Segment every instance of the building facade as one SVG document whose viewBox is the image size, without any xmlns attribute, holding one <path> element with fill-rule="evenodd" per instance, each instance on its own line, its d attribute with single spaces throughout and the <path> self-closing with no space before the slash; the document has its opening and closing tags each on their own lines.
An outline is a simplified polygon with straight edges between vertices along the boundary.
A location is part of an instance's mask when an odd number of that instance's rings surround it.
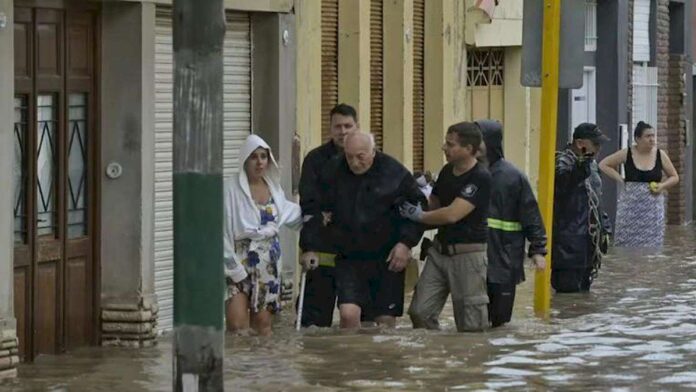
<svg viewBox="0 0 696 392">
<path fill-rule="evenodd" d="M 688 18 L 693 12 L 692 3 L 687 1 L 639 0 L 586 0 L 585 69 L 583 88 L 573 90 L 563 89 L 559 93 L 558 149 L 571 140 L 573 127 L 582 122 L 595 122 L 612 140 L 602 147 L 601 157 L 633 143 L 633 129 L 639 121 L 645 121 L 657 129 L 659 147 L 670 155 L 681 178 L 679 186 L 670 191 L 667 204 L 668 224 L 687 224 L 693 219 L 693 131 L 692 79 L 685 76 L 693 74 L 691 36 L 694 32 Z M 613 219 L 615 215 L 618 189 L 614 181 L 606 180 L 604 184 L 603 204 Z"/>
<path fill-rule="evenodd" d="M 171 4 L 170 0 L 136 1 L 0 0 L 0 111 L 5 122 L 0 126 L 0 179 L 13 186 L 0 189 L 0 370 L 0 375 L 12 375 L 17 363 L 45 353 L 54 354 L 85 345 L 105 344 L 140 347 L 154 344 L 158 334 L 172 328 L 173 293 L 172 194 L 173 49 Z M 440 149 L 447 125 L 467 118 L 467 104 L 465 25 L 469 4 L 453 0 L 432 1 L 324 0 L 226 0 L 227 31 L 224 42 L 224 173 L 229 176 L 239 170 L 237 154 L 242 140 L 253 131 L 270 143 L 283 169 L 283 185 L 289 194 L 295 189 L 301 157 L 326 139 L 329 108 L 337 102 L 347 102 L 359 109 L 362 127 L 376 135 L 382 149 L 403 161 L 410 168 L 438 171 L 444 160 Z M 296 234 L 282 233 L 285 254 L 296 254 Z M 292 277 L 296 260 L 287 256 L 283 274 Z"/>
<path fill-rule="evenodd" d="M 17 362 L 86 345 L 106 344 L 139 347 L 154 344 L 159 334 L 173 328 L 173 262 L 172 183 L 173 75 L 172 19 L 171 0 L 132 1 L 0 0 L 0 119 L 0 182 L 14 186 L 0 188 L 0 375 L 12 375 Z M 490 15 L 482 15 L 471 0 L 262 0 L 225 0 L 227 27 L 224 42 L 224 175 L 238 172 L 238 147 L 249 133 L 259 134 L 269 142 L 281 166 L 283 186 L 289 196 L 295 193 L 302 156 L 329 138 L 329 109 L 341 101 L 357 107 L 361 128 L 374 134 L 379 148 L 401 160 L 409 169 L 437 172 L 444 162 L 441 146 L 447 126 L 459 121 L 492 118 L 505 124 L 505 154 L 537 184 L 540 90 L 520 86 L 522 18 L 522 0 L 500 2 Z M 690 23 L 678 24 L 678 15 L 693 15 L 690 2 L 651 0 L 647 28 L 651 43 L 648 60 L 633 56 L 640 33 L 628 25 L 642 19 L 631 12 L 640 0 L 589 0 L 585 84 L 582 90 L 561 92 L 559 143 L 565 143 L 574 122 L 595 120 L 612 138 L 611 150 L 621 145 L 621 123 L 629 130 L 636 112 L 652 107 L 649 102 L 675 103 L 675 112 L 656 122 L 662 139 L 684 179 L 692 158 L 690 98 L 681 102 L 677 93 L 694 89 L 691 78 L 680 84 L 678 68 L 692 72 Z M 670 211 L 689 216 L 692 187 L 685 185 L 670 198 Z M 281 232 L 285 255 L 297 254 L 297 234 Z M 654 89 L 647 75 L 657 75 L 682 90 Z M 288 255 L 283 266 L 284 281 L 293 281 L 296 260 Z M 615 190 L 608 185 L 607 200 L 615 200 Z M 676 39 L 679 28 L 684 30 L 684 43 Z"/>
</svg>

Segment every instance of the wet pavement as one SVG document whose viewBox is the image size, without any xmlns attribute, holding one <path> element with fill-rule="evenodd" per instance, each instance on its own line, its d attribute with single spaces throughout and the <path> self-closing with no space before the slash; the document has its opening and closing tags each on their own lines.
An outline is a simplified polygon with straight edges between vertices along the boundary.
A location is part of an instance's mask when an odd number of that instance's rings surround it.
<svg viewBox="0 0 696 392">
<path fill-rule="evenodd" d="M 520 286 L 513 322 L 499 329 L 479 334 L 456 334 L 450 308 L 442 316 L 444 331 L 413 331 L 406 318 L 401 320 L 396 330 L 369 330 L 349 334 L 333 329 L 310 329 L 299 335 L 292 330 L 290 315 L 279 321 L 273 338 L 227 337 L 225 353 L 225 383 L 227 391 L 446 390 L 558 390 L 569 391 L 608 390 L 619 391 L 696 390 L 696 227 L 669 228 L 665 250 L 653 255 L 615 250 L 605 261 L 591 293 L 554 296 L 550 321 L 535 319 L 532 310 L 533 279 Z M 0 391 L 171 391 L 171 342 L 165 337 L 156 348 L 138 350 L 105 348 L 87 348 L 60 356 L 42 356 L 33 364 L 20 366 L 18 379 L 0 382 Z"/>
</svg>

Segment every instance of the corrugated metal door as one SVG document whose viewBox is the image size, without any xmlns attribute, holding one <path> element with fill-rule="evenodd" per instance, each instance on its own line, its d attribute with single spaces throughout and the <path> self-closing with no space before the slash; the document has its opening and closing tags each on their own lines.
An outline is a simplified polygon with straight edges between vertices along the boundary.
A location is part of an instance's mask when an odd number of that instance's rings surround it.
<svg viewBox="0 0 696 392">
<path fill-rule="evenodd" d="M 382 150 L 383 146 L 383 0 L 371 0 L 370 13 L 370 108 L 370 132 L 374 135 L 377 148 Z"/>
<path fill-rule="evenodd" d="M 159 309 L 158 325 L 160 330 L 170 330 L 173 325 L 173 192 L 172 184 L 173 80 L 173 53 L 171 9 L 158 7 L 156 20 L 155 71 L 155 231 L 155 291 L 158 297 Z M 224 76 L 223 171 L 225 178 L 238 170 L 238 150 L 251 129 L 251 40 L 249 15 L 242 13 L 227 13 L 228 24 L 224 44 Z"/>
<path fill-rule="evenodd" d="M 226 178 L 239 170 L 238 161 L 239 150 L 245 139 L 251 132 L 251 33 L 249 13 L 231 13 L 227 12 L 227 27 L 224 44 L 224 75 L 223 80 L 224 120 L 223 127 L 224 131 L 223 173 Z"/>
<path fill-rule="evenodd" d="M 328 114 L 334 106 L 338 104 L 338 0 L 322 0 L 321 7 L 321 87 L 322 111 L 321 115 L 322 119 L 322 140 L 327 141 L 330 137 L 330 119 Z"/>
<path fill-rule="evenodd" d="M 657 67 L 649 67 L 644 64 L 642 65 L 634 64 L 633 69 L 633 76 L 632 80 L 633 86 L 632 120 L 634 127 L 640 120 L 652 125 L 659 133 L 658 126 L 658 90 L 659 86 L 658 81 L 658 71 Z"/>
<path fill-rule="evenodd" d="M 633 39 L 633 60 L 637 62 L 650 62 L 650 0 L 634 0 Z"/>
<path fill-rule="evenodd" d="M 414 46 L 413 53 L 414 66 L 413 71 L 413 78 L 414 82 L 413 89 L 413 169 L 417 171 L 424 171 L 424 22 L 425 0 L 414 0 L 413 5 L 413 42 Z"/>
</svg>

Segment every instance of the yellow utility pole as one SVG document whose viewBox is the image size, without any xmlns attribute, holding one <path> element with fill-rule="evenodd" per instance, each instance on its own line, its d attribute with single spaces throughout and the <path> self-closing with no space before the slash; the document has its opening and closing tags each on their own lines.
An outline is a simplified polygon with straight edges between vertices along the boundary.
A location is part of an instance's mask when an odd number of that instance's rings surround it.
<svg viewBox="0 0 696 392">
<path fill-rule="evenodd" d="M 549 314 L 551 298 L 550 277 L 551 273 L 551 256 L 553 217 L 556 143 L 558 102 L 561 7 L 562 0 L 544 0 L 542 59 L 542 93 L 541 118 L 539 181 L 539 204 L 548 237 L 548 248 L 547 261 L 545 270 L 536 272 L 535 281 L 535 299 L 534 303 L 535 313 L 540 317 L 546 318 Z"/>
</svg>

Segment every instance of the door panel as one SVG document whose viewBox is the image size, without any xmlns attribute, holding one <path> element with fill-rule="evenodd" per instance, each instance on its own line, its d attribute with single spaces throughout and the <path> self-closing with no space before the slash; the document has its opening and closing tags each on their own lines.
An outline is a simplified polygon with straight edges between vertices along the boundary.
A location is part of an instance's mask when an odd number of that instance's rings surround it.
<svg viewBox="0 0 696 392">
<path fill-rule="evenodd" d="M 58 309 L 56 298 L 58 294 L 57 280 L 58 276 L 57 263 L 53 262 L 47 262 L 38 265 L 36 282 L 38 287 L 36 298 L 34 318 L 35 330 L 35 352 L 54 354 L 58 352 L 57 341 L 57 332 L 58 326 L 56 321 Z"/>
<path fill-rule="evenodd" d="M 66 65 L 66 73 L 68 80 L 68 87 L 71 92 L 91 92 L 93 89 L 93 79 L 95 75 L 95 51 L 94 47 L 95 37 L 95 23 L 93 14 L 86 12 L 69 12 L 66 21 L 66 54 L 67 58 Z"/>
<path fill-rule="evenodd" d="M 65 282 L 66 291 L 65 296 L 66 340 L 66 348 L 70 348 L 82 346 L 90 343 L 92 334 L 90 325 L 91 319 L 91 290 L 89 287 L 91 282 L 90 275 L 89 260 L 86 258 L 79 257 L 77 258 L 68 258 L 66 265 Z"/>
<path fill-rule="evenodd" d="M 35 49 L 36 62 L 35 66 L 36 72 L 36 81 L 38 89 L 44 91 L 50 90 L 59 91 L 62 89 L 63 63 L 62 51 L 63 47 L 63 12 L 55 10 L 36 9 L 36 16 L 35 33 L 36 37 L 35 41 L 36 51 Z"/>
<path fill-rule="evenodd" d="M 95 97 L 96 12 L 87 11 L 67 11 L 60 9 L 16 8 L 15 39 L 15 84 L 16 88 L 14 128 L 16 156 L 14 174 L 15 203 L 14 207 L 15 225 L 14 273 L 15 307 L 22 360 L 31 360 L 36 354 L 47 353 L 52 354 L 83 345 L 95 343 L 95 277 L 93 237 L 95 196 L 93 176 L 96 157 L 93 149 L 96 112 Z"/>
<path fill-rule="evenodd" d="M 19 354 L 21 359 L 30 358 L 32 330 L 31 324 L 27 319 L 32 313 L 32 295 L 33 266 L 32 262 L 34 225 L 30 224 L 34 209 L 29 200 L 33 200 L 34 187 L 28 186 L 30 182 L 30 175 L 33 171 L 34 163 L 33 154 L 31 154 L 33 142 L 32 121 L 33 106 L 29 98 L 29 94 L 20 94 L 15 96 L 14 143 L 15 148 L 14 177 L 14 198 L 13 203 L 14 215 L 14 267 L 15 271 L 14 280 L 14 305 L 17 324 L 17 333 L 19 340 Z M 27 43 L 20 40 L 19 43 Z"/>
<path fill-rule="evenodd" d="M 36 146 L 35 150 L 36 174 L 35 186 L 36 190 L 35 204 L 36 208 L 36 246 L 35 261 L 36 277 L 34 291 L 35 299 L 33 314 L 35 322 L 33 331 L 35 336 L 34 354 L 45 353 L 54 354 L 59 352 L 57 337 L 61 334 L 60 326 L 61 300 L 60 290 L 62 249 L 61 216 L 60 211 L 62 203 L 60 190 L 62 145 L 61 140 L 63 136 L 60 118 L 59 93 L 38 93 L 36 100 Z M 50 88 L 50 82 L 48 86 L 39 82 L 36 89 Z M 39 53 L 37 67 L 39 71 L 42 57 Z M 37 37 L 41 36 L 40 25 L 37 32 Z"/>
<path fill-rule="evenodd" d="M 28 340 L 31 334 L 27 320 L 27 315 L 31 313 L 30 308 L 31 303 L 29 290 L 30 290 L 31 269 L 28 265 L 18 267 L 15 263 L 14 274 L 14 308 L 17 325 L 17 337 L 19 340 L 19 353 L 21 361 L 26 359 L 24 358 L 30 357 L 27 352 L 29 347 Z"/>
<path fill-rule="evenodd" d="M 96 334 L 94 330 L 94 275 L 95 271 L 93 254 L 94 201 L 93 180 L 95 155 L 94 151 L 95 107 L 93 80 L 95 73 L 94 65 L 95 61 L 94 37 L 95 29 L 94 14 L 87 12 L 68 12 L 66 20 L 66 68 L 68 92 L 67 98 L 66 161 L 65 201 L 66 205 L 66 245 L 64 290 L 65 294 L 65 312 L 64 316 L 66 349 L 70 349 L 94 342 Z"/>
</svg>

